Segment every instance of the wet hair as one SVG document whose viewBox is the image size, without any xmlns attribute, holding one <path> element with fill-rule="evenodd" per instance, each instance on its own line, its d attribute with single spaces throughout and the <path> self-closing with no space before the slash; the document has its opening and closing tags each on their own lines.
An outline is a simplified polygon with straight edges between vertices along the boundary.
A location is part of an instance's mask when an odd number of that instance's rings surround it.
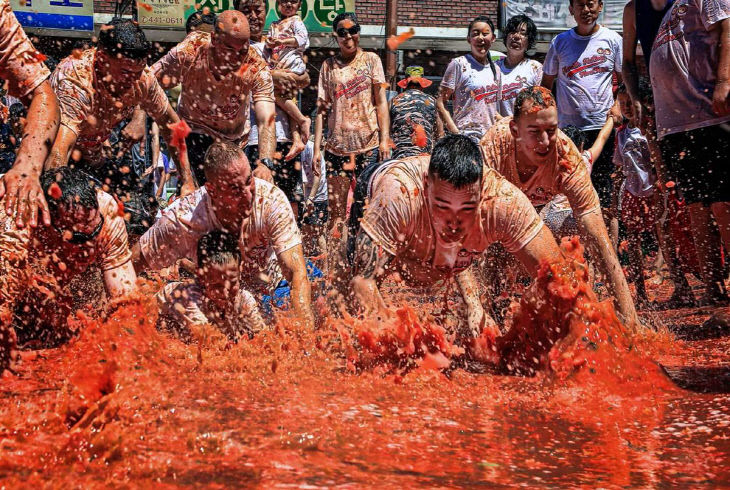
<svg viewBox="0 0 730 490">
<path fill-rule="evenodd" d="M 519 92 L 514 103 L 514 113 L 513 118 L 516 122 L 523 114 L 523 107 L 527 101 L 532 101 L 532 110 L 542 110 L 556 105 L 555 100 L 550 91 L 541 86 L 532 86 L 524 89 Z"/>
<path fill-rule="evenodd" d="M 204 171 L 206 175 L 222 170 L 226 171 L 230 168 L 234 161 L 245 159 L 245 154 L 239 146 L 227 142 L 217 141 L 212 144 L 205 153 L 204 162 Z"/>
<path fill-rule="evenodd" d="M 66 167 L 61 167 L 45 171 L 41 176 L 40 183 L 49 208 L 52 220 L 58 216 L 59 208 L 63 204 L 68 207 L 79 206 L 89 209 L 98 209 L 97 190 L 99 183 L 92 177 L 78 168 Z"/>
<path fill-rule="evenodd" d="M 483 159 L 479 147 L 473 140 L 466 136 L 459 134 L 448 134 L 442 138 L 435 144 L 429 164 L 429 174 L 449 183 L 458 189 L 465 187 L 481 180 Z"/>
<path fill-rule="evenodd" d="M 467 37 L 471 36 L 471 32 L 474 25 L 479 22 L 484 22 L 488 24 L 493 34 L 495 32 L 495 28 L 493 23 L 491 19 L 487 16 L 483 15 L 479 15 L 472 20 L 469 24 L 467 33 Z"/>
<path fill-rule="evenodd" d="M 151 49 L 151 45 L 147 40 L 143 31 L 137 23 L 128 19 L 114 18 L 112 21 L 102 27 L 99 34 L 98 41 L 98 46 L 107 53 L 113 56 L 119 55 L 134 60 L 139 60 L 146 59 Z"/>
<path fill-rule="evenodd" d="M 520 14 L 510 18 L 505 26 L 503 34 L 503 40 L 506 44 L 509 34 L 517 32 L 522 24 L 526 25 L 527 39 L 527 46 L 526 51 L 528 51 L 534 47 L 536 42 L 538 33 L 536 25 L 531 18 L 524 14 Z"/>
<path fill-rule="evenodd" d="M 241 254 L 236 235 L 220 230 L 214 230 L 202 236 L 197 243 L 198 268 L 203 268 L 209 265 L 221 265 L 233 262 L 240 262 L 241 258 Z"/>
<path fill-rule="evenodd" d="M 562 127 L 562 132 L 569 138 L 570 138 L 575 145 L 579 149 L 585 145 L 587 141 L 587 137 L 583 130 L 573 125 L 569 125 L 563 128 Z"/>
<path fill-rule="evenodd" d="M 207 24 L 213 26 L 215 25 L 216 15 L 212 11 L 204 14 L 202 10 L 198 10 L 189 16 L 186 22 L 186 33 L 190 33 L 193 29 L 198 27 L 203 24 Z"/>
<path fill-rule="evenodd" d="M 359 22 L 355 13 L 353 12 L 343 12 L 338 14 L 333 21 L 332 30 L 336 32 L 337 27 L 340 22 L 347 19 L 351 20 L 355 25 L 359 25 Z"/>
<path fill-rule="evenodd" d="M 27 116 L 27 112 L 25 106 L 21 103 L 15 103 L 10 106 L 9 111 L 9 118 L 14 119 L 22 118 Z"/>
</svg>

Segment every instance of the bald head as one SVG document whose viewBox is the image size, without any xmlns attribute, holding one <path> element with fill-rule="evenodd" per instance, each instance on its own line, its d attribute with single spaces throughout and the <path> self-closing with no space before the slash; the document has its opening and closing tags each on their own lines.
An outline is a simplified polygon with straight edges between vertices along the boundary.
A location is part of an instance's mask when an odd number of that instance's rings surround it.
<svg viewBox="0 0 730 490">
<path fill-rule="evenodd" d="M 226 10 L 218 15 L 215 32 L 218 35 L 223 34 L 232 39 L 245 43 L 249 42 L 250 36 L 250 32 L 248 20 L 246 16 L 237 10 Z"/>
</svg>

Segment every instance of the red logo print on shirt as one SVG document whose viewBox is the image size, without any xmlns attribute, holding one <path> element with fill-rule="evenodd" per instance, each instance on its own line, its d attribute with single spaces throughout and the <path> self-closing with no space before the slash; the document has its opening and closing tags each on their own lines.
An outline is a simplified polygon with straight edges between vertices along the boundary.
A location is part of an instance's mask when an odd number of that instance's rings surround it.
<svg viewBox="0 0 730 490">
<path fill-rule="evenodd" d="M 609 57 L 612 53 L 611 49 L 607 48 L 598 48 L 595 55 L 584 58 L 580 61 L 577 61 L 571 65 L 563 68 L 563 72 L 566 77 L 571 78 L 579 77 L 583 78 L 587 76 L 599 73 L 603 73 L 611 71 L 611 68 L 607 66 L 600 66 L 609 61 Z"/>
<path fill-rule="evenodd" d="M 471 94 L 473 98 L 477 101 L 482 101 L 482 100 L 486 103 L 493 103 L 497 101 L 498 87 L 497 83 L 473 90 Z"/>
<path fill-rule="evenodd" d="M 661 25 L 656 37 L 652 50 L 655 50 L 659 47 L 671 41 L 678 40 L 683 38 L 683 31 L 676 29 L 680 26 L 681 17 L 685 15 L 688 9 L 687 5 L 685 3 L 677 2 L 673 7 L 668 21 Z"/>
<path fill-rule="evenodd" d="M 527 86 L 527 78 L 525 77 L 517 76 L 515 82 L 510 83 L 503 85 L 502 90 L 502 100 L 510 100 L 516 97 L 519 92 L 522 88 Z"/>
</svg>

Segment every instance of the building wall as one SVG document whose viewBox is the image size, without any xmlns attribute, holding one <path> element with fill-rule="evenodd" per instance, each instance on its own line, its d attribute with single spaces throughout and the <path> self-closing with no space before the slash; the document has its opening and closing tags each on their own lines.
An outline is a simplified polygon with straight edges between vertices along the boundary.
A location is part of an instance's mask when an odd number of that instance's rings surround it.
<svg viewBox="0 0 730 490">
<path fill-rule="evenodd" d="M 477 15 L 488 15 L 497 25 L 498 0 L 398 0 L 399 24 L 417 27 L 465 27 Z M 360 23 L 380 25 L 385 23 L 385 10 L 386 0 L 356 0 L 356 10 Z"/>
</svg>

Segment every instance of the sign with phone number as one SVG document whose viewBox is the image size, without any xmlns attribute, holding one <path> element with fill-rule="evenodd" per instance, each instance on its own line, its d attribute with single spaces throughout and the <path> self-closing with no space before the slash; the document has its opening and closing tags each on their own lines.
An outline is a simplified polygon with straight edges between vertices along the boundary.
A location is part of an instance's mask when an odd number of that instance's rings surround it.
<svg viewBox="0 0 730 490">
<path fill-rule="evenodd" d="M 176 29 L 184 29 L 187 18 L 198 9 L 209 8 L 214 12 L 220 12 L 233 7 L 233 0 L 205 0 L 195 3 L 191 0 L 137 0 L 139 23 L 144 26 L 151 26 L 166 27 Z M 355 6 L 355 0 L 302 0 L 300 14 L 309 32 L 330 32 L 332 28 L 332 22 L 339 13 L 347 11 L 354 12 Z M 267 13 L 266 18 L 266 28 L 280 16 L 276 7 L 276 0 L 266 0 Z"/>
</svg>

